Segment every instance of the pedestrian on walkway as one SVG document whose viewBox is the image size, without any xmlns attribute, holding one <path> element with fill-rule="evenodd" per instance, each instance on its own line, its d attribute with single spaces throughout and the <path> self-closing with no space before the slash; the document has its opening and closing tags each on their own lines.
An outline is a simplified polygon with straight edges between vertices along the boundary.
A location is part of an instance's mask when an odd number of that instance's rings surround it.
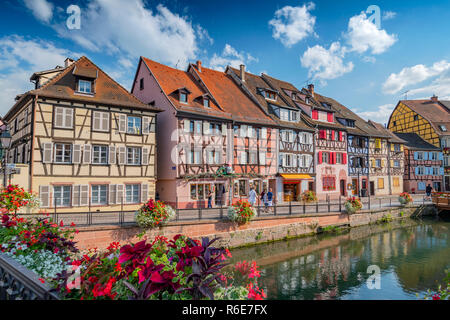
<svg viewBox="0 0 450 320">
<path fill-rule="evenodd" d="M 249 196 L 248 200 L 251 205 L 254 206 L 255 206 L 256 202 L 257 194 L 253 186 L 250 189 Z"/>
<path fill-rule="evenodd" d="M 208 208 L 212 208 L 212 193 L 210 189 L 208 192 L 207 199 L 208 197 Z"/>
<path fill-rule="evenodd" d="M 426 195 L 428 199 L 430 199 L 433 188 L 432 188 L 431 184 L 428 184 L 427 188 L 426 186 Z"/>
</svg>

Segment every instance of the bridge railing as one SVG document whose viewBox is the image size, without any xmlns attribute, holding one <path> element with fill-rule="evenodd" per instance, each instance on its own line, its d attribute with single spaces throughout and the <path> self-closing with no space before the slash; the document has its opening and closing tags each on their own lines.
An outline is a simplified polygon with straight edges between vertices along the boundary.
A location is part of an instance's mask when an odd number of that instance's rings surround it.
<svg viewBox="0 0 450 320">
<path fill-rule="evenodd" d="M 40 281 L 38 275 L 20 264 L 20 263 L 9 257 L 3 254 L 0 254 L 0 300 L 60 300 L 57 294 L 52 292 L 50 287 Z"/>
</svg>

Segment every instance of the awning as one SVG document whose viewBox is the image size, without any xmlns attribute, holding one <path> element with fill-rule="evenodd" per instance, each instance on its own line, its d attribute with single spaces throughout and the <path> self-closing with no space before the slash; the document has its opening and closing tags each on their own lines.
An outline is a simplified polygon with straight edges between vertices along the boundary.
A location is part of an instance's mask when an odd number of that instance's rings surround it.
<svg viewBox="0 0 450 320">
<path fill-rule="evenodd" d="M 282 177 L 287 180 L 313 180 L 313 179 L 310 175 L 306 174 L 281 174 Z"/>
</svg>

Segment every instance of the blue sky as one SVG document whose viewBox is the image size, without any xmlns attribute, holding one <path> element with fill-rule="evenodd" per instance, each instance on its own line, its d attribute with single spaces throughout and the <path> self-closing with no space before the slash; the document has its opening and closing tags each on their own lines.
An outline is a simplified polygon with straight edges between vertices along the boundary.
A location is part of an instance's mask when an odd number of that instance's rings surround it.
<svg viewBox="0 0 450 320">
<path fill-rule="evenodd" d="M 405 98 L 403 92 L 409 89 L 408 98 L 428 98 L 435 93 L 442 99 L 450 99 L 450 43 L 447 38 L 450 27 L 450 3 L 446 1 L 368 1 L 261 1 L 173 0 L 153 1 L 131 0 L 88 0 L 82 1 L 26 0 L 8 1 L 0 3 L 0 114 L 4 114 L 14 104 L 13 97 L 30 89 L 29 77 L 33 72 L 61 65 L 66 56 L 77 57 L 86 55 L 128 89 L 131 85 L 139 56 L 144 56 L 168 65 L 184 68 L 187 63 L 200 59 L 205 66 L 221 70 L 229 64 L 237 67 L 243 62 L 249 71 L 258 74 L 262 72 L 293 83 L 298 87 L 306 86 L 307 81 L 314 83 L 318 92 L 334 98 L 364 117 L 384 123 L 398 100 Z M 76 5 L 81 9 L 80 30 L 67 29 L 66 21 L 70 15 L 66 11 L 69 5 Z M 377 11 L 366 12 L 370 5 L 378 6 L 380 19 L 376 19 Z"/>
</svg>

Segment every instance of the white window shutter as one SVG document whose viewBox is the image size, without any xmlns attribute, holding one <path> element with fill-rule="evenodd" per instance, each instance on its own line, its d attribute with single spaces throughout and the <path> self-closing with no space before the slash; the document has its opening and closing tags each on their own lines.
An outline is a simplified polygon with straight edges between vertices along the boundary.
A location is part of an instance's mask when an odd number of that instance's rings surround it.
<svg viewBox="0 0 450 320">
<path fill-rule="evenodd" d="M 64 127 L 68 128 L 72 128 L 73 127 L 74 109 L 72 108 L 65 108 L 66 112 L 65 117 L 64 121 L 65 119 Z"/>
<path fill-rule="evenodd" d="M 259 155 L 259 164 L 262 165 L 266 165 L 266 153 L 264 152 L 260 152 Z"/>
<path fill-rule="evenodd" d="M 42 148 L 43 152 L 42 153 L 42 162 L 45 163 L 52 163 L 53 157 L 53 143 L 43 143 Z"/>
<path fill-rule="evenodd" d="M 61 107 L 55 107 L 55 111 L 54 124 L 55 127 L 59 127 L 59 128 L 64 126 L 64 109 Z"/>
<path fill-rule="evenodd" d="M 148 200 L 148 184 L 144 183 L 142 183 L 141 186 L 141 202 L 144 202 Z"/>
<path fill-rule="evenodd" d="M 124 194 L 124 185 L 122 184 L 117 184 L 116 187 L 116 204 L 118 204 L 125 203 Z"/>
<path fill-rule="evenodd" d="M 240 128 L 240 137 L 246 137 L 248 132 L 247 131 L 247 126 L 245 125 L 241 125 Z"/>
<path fill-rule="evenodd" d="M 225 136 L 227 135 L 227 124 L 224 123 L 221 125 L 222 135 Z"/>
<path fill-rule="evenodd" d="M 46 208 L 50 207 L 50 186 L 41 185 L 40 187 L 39 185 L 39 195 L 41 206 L 42 208 Z"/>
<path fill-rule="evenodd" d="M 297 167 L 297 155 L 292 155 L 293 161 L 292 160 L 292 165 L 293 167 Z"/>
<path fill-rule="evenodd" d="M 73 156 L 72 161 L 74 164 L 78 164 L 81 163 L 81 145 L 77 144 L 74 144 L 73 147 Z"/>
<path fill-rule="evenodd" d="M 149 133 L 155 133 L 156 131 L 156 116 L 152 116 L 154 117 L 150 117 L 149 124 Z"/>
<path fill-rule="evenodd" d="M 101 126 L 102 130 L 107 131 L 109 131 L 110 123 L 110 113 L 108 112 L 103 112 L 102 115 L 101 122 Z"/>
<path fill-rule="evenodd" d="M 126 163 L 126 148 L 125 146 L 122 146 L 118 147 L 118 164 L 121 165 L 125 165 Z"/>
<path fill-rule="evenodd" d="M 101 128 L 101 113 L 97 111 L 93 111 L 92 115 L 93 119 L 92 123 L 93 129 L 94 130 L 100 130 Z"/>
<path fill-rule="evenodd" d="M 80 185 L 74 185 L 72 188 L 72 206 L 80 206 L 80 195 L 81 197 L 80 189 Z"/>
<path fill-rule="evenodd" d="M 127 116 L 124 114 L 120 114 L 119 117 L 119 132 L 124 133 L 126 132 L 127 122 Z"/>
<path fill-rule="evenodd" d="M 267 139 L 267 128 L 262 128 L 261 134 L 262 138 L 263 139 Z"/>
<path fill-rule="evenodd" d="M 190 132 L 190 120 L 186 119 L 184 119 L 184 128 L 183 128 L 186 133 Z"/>
<path fill-rule="evenodd" d="M 203 133 L 204 135 L 208 135 L 211 134 L 210 129 L 210 125 L 208 121 L 203 121 Z"/>
<path fill-rule="evenodd" d="M 150 132 L 150 119 L 151 121 L 150 117 L 144 116 L 142 120 L 143 124 L 143 126 L 142 133 L 145 134 L 149 134 Z"/>
<path fill-rule="evenodd" d="M 116 147 L 114 146 L 109 146 L 109 150 L 108 161 L 109 164 L 115 164 L 116 162 Z"/>
<path fill-rule="evenodd" d="M 149 163 L 149 149 L 147 147 L 143 147 L 142 150 L 142 155 L 141 164 L 144 165 L 148 165 Z"/>
<path fill-rule="evenodd" d="M 117 200 L 117 196 L 116 192 L 117 188 L 117 185 L 113 184 L 110 184 L 109 187 L 109 199 L 108 203 L 111 204 L 116 204 Z"/>
<path fill-rule="evenodd" d="M 88 206 L 89 204 L 89 185 L 80 185 L 80 206 Z"/>
<path fill-rule="evenodd" d="M 85 144 L 83 150 L 83 163 L 88 164 L 92 163 L 91 162 L 91 152 L 92 148 L 91 145 L 87 144 Z"/>
<path fill-rule="evenodd" d="M 253 136 L 253 132 L 251 131 L 253 131 L 253 127 L 252 126 L 248 126 L 247 129 L 247 137 L 251 138 Z"/>
</svg>

